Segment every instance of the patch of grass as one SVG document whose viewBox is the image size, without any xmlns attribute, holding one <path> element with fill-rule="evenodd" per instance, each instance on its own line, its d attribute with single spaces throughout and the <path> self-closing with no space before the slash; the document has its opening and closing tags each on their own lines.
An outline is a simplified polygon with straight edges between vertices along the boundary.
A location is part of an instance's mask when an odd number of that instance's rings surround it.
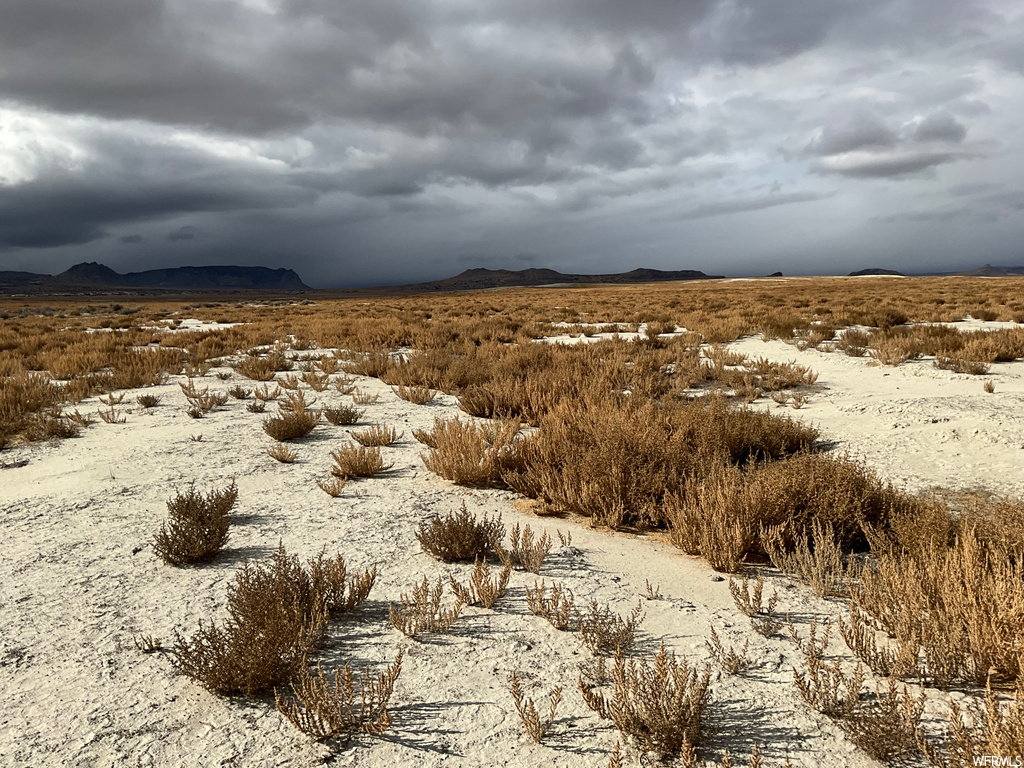
<svg viewBox="0 0 1024 768">
<path fill-rule="evenodd" d="M 446 514 L 443 518 L 437 514 L 428 522 L 420 525 L 415 534 L 424 551 L 436 558 L 445 562 L 457 562 L 485 557 L 493 542 L 500 542 L 505 535 L 505 528 L 499 517 L 479 519 L 463 505 L 459 512 Z"/>
<path fill-rule="evenodd" d="M 357 424 L 364 412 L 352 406 L 345 405 L 336 408 L 326 407 L 323 410 L 325 417 L 330 424 L 337 426 L 345 426 Z"/>
<path fill-rule="evenodd" d="M 612 676 L 612 690 L 610 699 L 580 678 L 579 687 L 585 703 L 603 719 L 610 719 L 622 733 L 634 737 L 640 748 L 664 756 L 678 754 L 684 745 L 700 746 L 705 734 L 704 714 L 710 701 L 710 666 L 702 672 L 689 666 L 685 658 L 679 658 L 662 646 L 652 661 L 627 659 L 621 653 L 616 656 Z"/>
<path fill-rule="evenodd" d="M 392 445 L 400 439 L 404 433 L 400 433 L 396 429 L 379 424 L 374 424 L 367 429 L 357 432 L 352 432 L 352 437 L 360 444 L 367 447 L 376 446 L 388 446 Z"/>
<path fill-rule="evenodd" d="M 276 707 L 299 731 L 316 739 L 338 738 L 343 735 L 361 732 L 373 735 L 380 735 L 391 726 L 392 720 L 387 707 L 402 666 L 403 652 L 400 648 L 394 661 L 375 677 L 366 669 L 358 681 L 349 664 L 336 669 L 332 679 L 325 674 L 321 665 L 317 664 L 317 674 L 313 675 L 307 667 L 303 667 L 291 684 L 292 697 L 283 696 L 275 689 Z"/>
<path fill-rule="evenodd" d="M 541 743 L 555 719 L 558 705 L 561 701 L 562 687 L 557 685 L 548 695 L 549 703 L 549 709 L 546 718 L 542 720 L 532 698 L 525 696 L 516 672 L 514 670 L 509 676 L 509 690 L 514 702 L 518 715 L 528 734 L 534 742 Z"/>
<path fill-rule="evenodd" d="M 426 576 L 423 581 L 414 585 L 411 596 L 403 593 L 398 604 L 391 603 L 389 610 L 390 621 L 394 627 L 408 637 L 415 637 L 424 633 L 442 633 L 447 631 L 459 617 L 463 604 L 457 595 L 455 604 L 450 608 L 442 607 L 443 589 L 443 582 L 439 576 L 436 583 L 432 588 Z"/>
<path fill-rule="evenodd" d="M 330 470 L 335 477 L 346 479 L 373 477 L 392 468 L 394 464 L 385 464 L 379 448 L 373 447 L 358 446 L 349 444 L 331 453 L 334 465 Z"/>
<path fill-rule="evenodd" d="M 237 501 L 237 485 L 233 482 L 223 490 L 213 490 L 203 494 L 192 485 L 185 492 L 179 492 L 167 502 L 169 518 L 161 527 L 154 540 L 154 551 L 167 563 L 178 566 L 209 561 L 217 555 L 228 539 L 230 523 L 229 513 Z"/>
</svg>

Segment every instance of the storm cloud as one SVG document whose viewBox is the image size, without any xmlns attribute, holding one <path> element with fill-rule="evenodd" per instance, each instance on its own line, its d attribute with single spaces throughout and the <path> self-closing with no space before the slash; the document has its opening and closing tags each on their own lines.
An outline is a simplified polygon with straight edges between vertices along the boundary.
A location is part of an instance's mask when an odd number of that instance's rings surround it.
<svg viewBox="0 0 1024 768">
<path fill-rule="evenodd" d="M 1024 117 L 1024 66 L 1019 47 L 1024 15 L 1005 0 L 688 0 L 515 0 L 350 0 L 7 0 L 0 30 L 0 268 L 58 271 L 85 259 L 133 270 L 193 263 L 246 263 L 295 267 L 311 285 L 371 284 L 441 277 L 477 263 L 607 272 L 643 266 L 739 273 L 849 271 L 849 260 L 912 271 L 1024 260 L 1024 213 L 1006 201 L 1024 195 L 1024 156 L 1017 126 Z"/>
</svg>

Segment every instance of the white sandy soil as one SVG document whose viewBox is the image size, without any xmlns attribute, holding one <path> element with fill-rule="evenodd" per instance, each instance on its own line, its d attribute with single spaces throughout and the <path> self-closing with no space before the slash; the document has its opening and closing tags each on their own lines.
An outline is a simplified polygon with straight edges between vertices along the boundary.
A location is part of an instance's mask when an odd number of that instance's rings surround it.
<svg viewBox="0 0 1024 768">
<path fill-rule="evenodd" d="M 597 531 L 570 520 L 537 517 L 521 511 L 513 493 L 461 490 L 425 470 L 410 431 L 460 413 L 452 396 L 418 407 L 399 399 L 381 381 L 360 379 L 361 390 L 381 394 L 360 423 L 382 422 L 406 430 L 403 440 L 383 452 L 396 466 L 385 476 L 351 483 L 338 500 L 325 495 L 314 482 L 328 473 L 330 451 L 347 442 L 347 430 L 323 423 L 297 444 L 299 461 L 285 466 L 265 455 L 272 442 L 261 430 L 262 418 L 234 400 L 199 420 L 188 419 L 177 380 L 156 389 L 163 403 L 148 411 L 134 405 L 134 391 L 116 409 L 128 416 L 126 424 L 95 423 L 79 437 L 50 445 L 13 448 L 0 453 L 0 517 L 5 544 L 0 566 L 0 680 L 0 766 L 308 766 L 324 763 L 375 768 L 395 766 L 603 766 L 620 734 L 585 707 L 576 688 L 579 664 L 591 657 L 575 634 L 560 633 L 525 608 L 524 589 L 535 577 L 519 571 L 495 611 L 468 608 L 449 634 L 408 640 L 387 623 L 388 604 L 419 579 L 453 572 L 465 580 L 472 566 L 445 566 L 422 552 L 413 534 L 419 522 L 460 507 L 552 532 L 556 544 L 539 576 L 568 585 L 581 603 L 597 598 L 624 613 L 641 601 L 645 614 L 636 650 L 650 656 L 662 642 L 695 663 L 709 659 L 704 643 L 713 625 L 726 645 L 749 641 L 753 667 L 738 676 L 714 675 L 710 748 L 744 759 L 756 741 L 772 766 L 788 752 L 795 766 L 873 766 L 830 721 L 806 708 L 791 681 L 801 656 L 789 637 L 762 638 L 736 608 L 724 582 L 707 565 L 656 539 Z M 136 651 L 132 636 L 150 633 L 170 645 L 176 628 L 189 634 L 201 620 L 223 619 L 227 586 L 244 558 L 266 559 L 279 542 L 305 559 L 323 549 L 344 554 L 352 568 L 379 564 L 379 579 L 366 605 L 332 625 L 323 664 L 382 665 L 403 647 L 407 656 L 392 699 L 393 727 L 381 738 L 362 737 L 335 753 L 298 733 L 273 707 L 272 696 L 253 701 L 217 697 L 175 673 L 167 656 Z M 989 377 L 970 377 L 933 369 L 927 360 L 892 368 L 872 367 L 870 361 L 750 339 L 730 345 L 751 355 L 797 361 L 818 370 L 820 391 L 810 393 L 807 406 L 785 412 L 820 426 L 823 434 L 901 486 L 982 486 L 1017 495 L 1024 493 L 1024 364 L 997 364 Z M 222 487 L 236 477 L 240 495 L 228 547 L 213 564 L 180 570 L 161 563 L 150 546 L 169 497 L 194 481 L 202 488 Z M 524 736 L 505 683 L 514 669 L 541 706 L 553 685 L 565 688 L 557 720 L 543 746 Z M 779 608 L 804 630 L 812 615 L 837 616 L 843 605 L 818 599 L 805 587 L 774 575 L 768 586 L 779 590 Z M 321 404 L 351 402 L 333 389 L 316 396 Z M 202 381 L 217 392 L 243 380 L 219 381 L 212 374 Z M 661 599 L 643 600 L 647 580 L 660 589 Z M 929 713 L 945 711 L 944 695 L 933 695 Z M 556 529 L 573 535 L 571 546 L 559 547 Z M 841 640 L 832 640 L 831 653 L 850 658 Z M 636 752 L 626 746 L 627 765 L 638 765 Z M 982 380 L 993 379 L 996 393 L 983 393 Z M 78 406 L 84 413 L 99 407 L 94 399 Z"/>
</svg>

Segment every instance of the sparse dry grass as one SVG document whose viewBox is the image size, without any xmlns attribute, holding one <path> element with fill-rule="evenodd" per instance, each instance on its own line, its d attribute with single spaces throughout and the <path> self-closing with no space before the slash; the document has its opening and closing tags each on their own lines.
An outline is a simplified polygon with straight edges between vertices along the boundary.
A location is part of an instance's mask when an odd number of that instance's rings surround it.
<svg viewBox="0 0 1024 768">
<path fill-rule="evenodd" d="M 473 487 L 503 487 L 502 474 L 506 466 L 515 461 L 515 451 L 513 442 L 519 430 L 518 426 L 508 422 L 500 422 L 488 428 L 472 422 L 464 422 L 457 418 L 446 420 L 435 418 L 433 431 L 428 435 L 422 432 L 417 438 L 429 446 L 429 450 L 423 457 L 424 465 L 431 471 L 456 484 Z"/>
<path fill-rule="evenodd" d="M 387 707 L 402 666 L 403 652 L 400 648 L 394 661 L 375 677 L 366 669 L 358 680 L 349 664 L 336 669 L 332 678 L 325 674 L 321 665 L 317 664 L 317 675 L 312 675 L 307 667 L 303 667 L 291 684 L 292 697 L 283 696 L 275 689 L 276 707 L 299 731 L 316 739 L 337 738 L 343 735 L 360 732 L 379 736 L 390 727 L 392 720 Z"/>
<path fill-rule="evenodd" d="M 499 517 L 490 518 L 485 517 L 481 520 L 467 510 L 464 503 L 462 507 L 457 513 L 448 513 L 443 518 L 437 514 L 428 522 L 420 525 L 416 532 L 416 536 L 424 551 L 445 562 L 455 562 L 483 558 L 496 542 L 500 542 L 505 534 L 505 528 Z"/>
<path fill-rule="evenodd" d="M 365 478 L 372 477 L 387 471 L 392 468 L 393 464 L 385 464 L 379 448 L 373 447 L 358 446 L 349 444 L 331 453 L 334 464 L 330 471 L 336 477 L 346 479 Z"/>
<path fill-rule="evenodd" d="M 558 584 L 552 584 L 550 596 L 548 596 L 546 585 L 543 579 L 539 584 L 535 581 L 533 587 L 526 587 L 526 597 L 528 606 L 531 612 L 546 619 L 557 629 L 561 631 L 574 631 L 578 629 L 580 624 L 580 617 L 575 605 L 575 598 L 572 591 Z"/>
<path fill-rule="evenodd" d="M 610 719 L 622 733 L 633 737 L 641 749 L 654 752 L 663 757 L 679 753 L 684 745 L 699 746 L 704 738 L 704 715 L 710 700 L 710 667 L 701 671 L 691 667 L 685 658 L 677 657 L 662 645 L 652 661 L 628 659 L 620 653 L 616 656 L 612 676 L 612 690 L 610 698 L 579 678 L 579 688 L 586 704 L 603 719 Z"/>
<path fill-rule="evenodd" d="M 388 446 L 392 445 L 400 439 L 404 433 L 398 431 L 394 428 L 379 424 L 373 424 L 367 429 L 357 432 L 352 432 L 352 438 L 362 445 L 367 447 L 378 446 Z"/>
<path fill-rule="evenodd" d="M 267 450 L 267 454 L 279 462 L 289 464 L 294 462 L 298 456 L 298 451 L 278 441 L 276 444 Z"/>
<path fill-rule="evenodd" d="M 267 564 L 245 562 L 228 589 L 228 618 L 222 623 L 200 623 L 199 629 L 188 639 L 177 632 L 172 656 L 179 671 L 215 693 L 253 695 L 288 681 L 307 669 L 307 656 L 322 644 L 330 612 L 351 610 L 364 600 L 372 587 L 376 574 L 375 569 L 358 576 L 349 576 L 342 557 L 327 558 L 323 551 L 304 568 L 296 556 L 290 555 L 281 546 Z"/>
<path fill-rule="evenodd" d="M 425 576 L 423 581 L 414 585 L 411 596 L 403 593 L 398 604 L 390 604 L 389 612 L 391 624 L 406 636 L 415 637 L 424 633 L 442 633 L 447 631 L 459 617 L 464 602 L 456 595 L 456 601 L 452 607 L 446 608 L 442 606 L 444 590 L 442 580 L 440 576 L 432 588 L 429 581 Z"/>
<path fill-rule="evenodd" d="M 549 709 L 546 718 L 542 720 L 532 698 L 525 696 L 516 672 L 514 670 L 509 676 L 509 690 L 514 702 L 518 714 L 528 734 L 534 742 L 541 743 L 555 719 L 558 705 L 561 701 L 562 687 L 557 685 L 548 695 L 549 703 Z"/>
<path fill-rule="evenodd" d="M 323 412 L 325 417 L 329 423 L 335 426 L 347 426 L 356 424 L 362 416 L 364 412 L 352 406 L 347 405 L 343 405 L 338 407 L 324 407 Z"/>
<path fill-rule="evenodd" d="M 481 605 L 489 610 L 505 592 L 512 570 L 511 565 L 505 565 L 501 571 L 492 578 L 489 567 L 484 559 L 477 558 L 468 586 L 461 583 L 450 575 L 450 581 L 453 592 L 465 605 Z"/>
<path fill-rule="evenodd" d="M 166 562 L 176 566 L 205 562 L 216 556 L 226 542 L 229 534 L 230 521 L 229 512 L 237 502 L 237 485 L 233 482 L 222 490 L 212 490 L 204 494 L 192 486 L 167 501 L 169 520 L 162 525 L 154 540 L 154 551 Z"/>
<path fill-rule="evenodd" d="M 391 388 L 398 397 L 414 404 L 421 405 L 428 403 L 434 400 L 437 395 L 437 391 L 423 386 L 407 386 L 403 384 Z"/>
</svg>

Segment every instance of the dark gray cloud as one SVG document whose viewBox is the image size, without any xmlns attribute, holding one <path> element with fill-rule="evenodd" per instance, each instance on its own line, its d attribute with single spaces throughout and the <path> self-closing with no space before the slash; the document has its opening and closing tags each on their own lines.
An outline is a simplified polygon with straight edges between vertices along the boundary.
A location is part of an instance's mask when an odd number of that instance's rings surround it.
<svg viewBox="0 0 1024 768">
<path fill-rule="evenodd" d="M 947 112 L 937 112 L 929 116 L 920 122 L 914 132 L 914 140 L 921 142 L 935 141 L 957 143 L 962 142 L 966 135 L 966 128 L 956 120 L 954 116 Z"/>
<path fill-rule="evenodd" d="M 681 260 L 704 258 L 761 274 L 758 258 L 797 258 L 808 241 L 836 254 L 880 247 L 872 229 L 880 217 L 906 215 L 890 227 L 886 255 L 914 254 L 913 238 L 933 238 L 954 258 L 958 231 L 976 218 L 944 215 L 960 190 L 981 183 L 1013 185 L 1024 171 L 1018 125 L 1024 118 L 1023 18 L 1010 0 L 566 0 L 481 0 L 473 3 L 397 0 L 6 0 L 0 25 L 0 266 L 41 264 L 56 270 L 82 259 L 134 259 L 137 267 L 247 259 L 297 267 L 323 284 L 437 277 L 466 258 L 602 271 L 638 266 L 701 267 Z M 1024 234 L 1012 204 L 982 201 L 972 193 L 970 210 L 997 217 L 1000 232 L 973 238 L 976 252 Z"/>
<path fill-rule="evenodd" d="M 893 147 L 897 143 L 898 135 L 874 116 L 860 114 L 840 123 L 824 127 L 819 135 L 814 138 L 808 146 L 809 153 L 819 156 L 830 156 L 868 148 L 876 149 Z"/>
</svg>

